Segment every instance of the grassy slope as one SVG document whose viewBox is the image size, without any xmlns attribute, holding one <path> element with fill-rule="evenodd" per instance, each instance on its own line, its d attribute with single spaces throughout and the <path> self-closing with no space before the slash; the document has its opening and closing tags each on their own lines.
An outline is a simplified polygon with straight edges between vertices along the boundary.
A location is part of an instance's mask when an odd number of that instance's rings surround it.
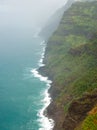
<svg viewBox="0 0 97 130">
<path fill-rule="evenodd" d="M 95 106 L 94 107 L 89 113 L 88 111 L 88 115 L 84 121 L 76 128 L 74 129 L 77 130 L 97 130 L 97 105 Z"/>
<path fill-rule="evenodd" d="M 51 38 L 49 40 L 46 52 L 46 57 L 45 59 L 47 71 L 49 71 L 51 76 L 52 74 L 53 76 L 53 80 L 56 87 L 54 88 L 58 91 L 59 91 L 55 100 L 56 104 L 61 105 L 64 107 L 64 111 L 66 112 L 67 111 L 69 106 L 72 99 L 81 97 L 85 92 L 90 92 L 94 89 L 97 88 L 97 2 L 85 2 L 87 3 L 75 2 L 69 10 L 65 12 L 60 24 L 58 28 Z"/>
</svg>

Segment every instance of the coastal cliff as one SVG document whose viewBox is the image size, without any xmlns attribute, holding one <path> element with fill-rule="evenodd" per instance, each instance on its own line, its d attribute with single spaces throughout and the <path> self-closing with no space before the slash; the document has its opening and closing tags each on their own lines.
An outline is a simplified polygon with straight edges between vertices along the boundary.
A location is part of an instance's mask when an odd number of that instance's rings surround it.
<svg viewBox="0 0 97 130">
<path fill-rule="evenodd" d="M 63 15 L 64 11 L 65 11 L 71 6 L 74 1 L 75 0 L 69 0 L 65 3 L 64 3 L 63 7 L 57 9 L 57 11 L 52 15 L 50 17 L 47 21 L 43 28 L 42 27 L 42 31 L 38 34 L 45 39 L 47 41 L 49 38 L 54 32 L 57 28 Z"/>
<path fill-rule="evenodd" d="M 55 125 L 54 130 L 97 130 L 97 1 L 93 1 L 91 2 L 76 2 L 66 11 L 65 11 L 63 16 L 57 29 L 53 34 L 48 41 L 46 49 L 45 56 L 44 60 L 45 66 L 40 68 L 39 70 L 43 75 L 47 75 L 53 82 L 50 89 L 49 88 L 49 92 L 52 98 L 52 103 L 48 106 L 47 110 L 48 116 L 54 120 L 55 121 Z"/>
</svg>

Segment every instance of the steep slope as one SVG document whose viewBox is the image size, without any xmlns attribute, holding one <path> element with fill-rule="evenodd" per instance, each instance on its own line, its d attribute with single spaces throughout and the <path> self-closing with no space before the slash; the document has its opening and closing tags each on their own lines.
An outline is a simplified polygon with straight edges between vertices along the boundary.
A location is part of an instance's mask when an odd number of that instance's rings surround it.
<svg viewBox="0 0 97 130">
<path fill-rule="evenodd" d="M 57 28 L 63 15 L 64 11 L 65 11 L 71 6 L 74 1 L 75 0 L 68 0 L 67 2 L 63 7 L 58 9 L 47 21 L 46 25 L 44 25 L 44 26 L 41 32 L 40 31 L 40 36 L 45 37 L 43 38 L 48 39 L 53 33 Z"/>
<path fill-rule="evenodd" d="M 89 120 L 90 115 L 88 113 L 92 111 L 94 111 L 93 110 L 97 104 L 97 2 L 95 1 L 93 2 L 77 2 L 72 5 L 70 9 L 69 9 L 65 12 L 58 28 L 56 31 L 49 40 L 47 45 L 44 62 L 46 66 L 40 69 L 43 74 L 48 75 L 51 80 L 53 81 L 52 86 L 49 91 L 53 100 L 49 107 L 47 109 L 48 115 L 54 119 L 55 121 L 55 125 L 54 130 L 89 130 L 87 126 L 87 119 L 89 124 L 95 123 L 93 121 Z M 90 130 L 96 130 L 92 126 Z M 97 115 L 93 114 L 96 116 L 95 119 L 97 123 Z"/>
</svg>

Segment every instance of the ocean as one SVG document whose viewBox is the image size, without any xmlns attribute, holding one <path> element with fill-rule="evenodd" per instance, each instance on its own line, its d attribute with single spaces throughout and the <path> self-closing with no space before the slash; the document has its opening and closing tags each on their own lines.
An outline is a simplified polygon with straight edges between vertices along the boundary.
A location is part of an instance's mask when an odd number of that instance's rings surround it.
<svg viewBox="0 0 97 130">
<path fill-rule="evenodd" d="M 42 64 L 44 56 L 46 44 L 43 38 L 42 38 L 35 34 L 37 34 L 38 33 L 33 33 L 32 29 L 25 29 L 27 28 L 21 29 L 15 28 L 11 29 L 5 28 L 7 29 L 0 30 L 0 130 L 50 130 L 52 129 L 54 124 L 52 120 L 44 116 L 43 113 L 45 109 L 49 104 L 51 100 L 48 93 L 48 90 L 50 86 L 51 81 L 49 81 L 47 77 L 43 77 L 38 73 L 37 69 L 41 66 L 43 66 L 43 64 Z"/>
</svg>

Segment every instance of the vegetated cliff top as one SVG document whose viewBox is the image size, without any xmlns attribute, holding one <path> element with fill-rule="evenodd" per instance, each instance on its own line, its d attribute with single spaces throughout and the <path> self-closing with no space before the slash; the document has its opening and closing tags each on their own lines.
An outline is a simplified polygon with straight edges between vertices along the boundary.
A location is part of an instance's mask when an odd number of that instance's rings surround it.
<svg viewBox="0 0 97 130">
<path fill-rule="evenodd" d="M 90 116 L 89 114 L 88 116 L 88 112 L 92 110 L 97 103 L 97 95 L 96 91 L 97 87 L 97 1 L 92 1 L 94 2 L 77 2 L 72 5 L 70 9 L 69 9 L 65 12 L 58 28 L 49 40 L 47 45 L 45 57 L 44 61 L 46 65 L 44 69 L 45 71 L 53 81 L 52 88 L 51 86 L 50 92 L 53 99 L 53 101 L 49 107 L 48 108 L 48 113 L 55 121 L 56 122 L 54 130 L 74 130 L 76 127 L 76 130 L 97 130 L 93 128 L 97 125 L 97 115 L 93 114 L 93 116 L 91 115 L 93 119 L 91 121 Z M 88 128 L 88 124 L 91 125 L 90 129 Z"/>
</svg>

